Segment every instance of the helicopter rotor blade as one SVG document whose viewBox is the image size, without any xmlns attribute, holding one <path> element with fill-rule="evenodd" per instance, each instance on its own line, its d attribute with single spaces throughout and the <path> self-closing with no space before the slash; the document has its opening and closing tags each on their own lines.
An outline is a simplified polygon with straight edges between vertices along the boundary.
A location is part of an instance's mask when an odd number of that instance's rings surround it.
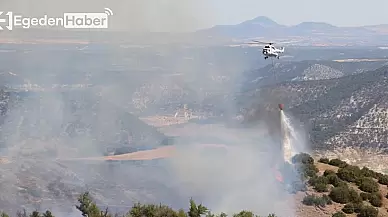
<svg viewBox="0 0 388 217">
<path fill-rule="evenodd" d="M 272 42 L 264 42 L 256 40 L 251 40 L 254 42 L 262 44 L 275 44 Z"/>
</svg>

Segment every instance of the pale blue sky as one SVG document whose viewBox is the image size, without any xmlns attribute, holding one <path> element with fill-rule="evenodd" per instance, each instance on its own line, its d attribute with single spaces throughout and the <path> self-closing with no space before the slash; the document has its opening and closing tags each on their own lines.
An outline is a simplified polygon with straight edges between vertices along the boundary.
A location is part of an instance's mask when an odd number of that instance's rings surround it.
<svg viewBox="0 0 388 217">
<path fill-rule="evenodd" d="M 267 16 L 281 24 L 294 25 L 304 21 L 311 21 L 326 22 L 340 26 L 356 26 L 363 25 L 388 24 L 388 0 L 300 0 L 270 0 L 266 1 L 262 0 L 207 0 L 217 12 L 217 16 L 215 20 L 218 23 L 237 23 L 258 16 Z"/>
</svg>

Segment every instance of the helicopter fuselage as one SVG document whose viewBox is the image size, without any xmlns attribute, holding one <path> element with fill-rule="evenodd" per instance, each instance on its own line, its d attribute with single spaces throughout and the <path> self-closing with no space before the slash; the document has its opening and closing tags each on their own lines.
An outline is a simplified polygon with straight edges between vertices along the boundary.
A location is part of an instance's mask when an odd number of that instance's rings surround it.
<svg viewBox="0 0 388 217">
<path fill-rule="evenodd" d="M 273 47 L 275 46 L 269 45 L 271 46 L 266 46 L 263 48 L 262 53 L 265 57 L 264 58 L 266 59 L 270 57 L 274 57 L 279 59 L 280 53 L 283 53 L 284 52 L 284 48 L 280 48 L 280 49 Z"/>
</svg>

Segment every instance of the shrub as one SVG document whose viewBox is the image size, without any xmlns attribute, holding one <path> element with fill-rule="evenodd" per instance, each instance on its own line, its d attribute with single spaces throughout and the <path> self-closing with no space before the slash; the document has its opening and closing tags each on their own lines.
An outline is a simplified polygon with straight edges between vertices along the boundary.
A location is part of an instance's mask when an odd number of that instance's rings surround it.
<svg viewBox="0 0 388 217">
<path fill-rule="evenodd" d="M 314 190 L 318 192 L 328 192 L 328 189 L 327 184 L 323 183 L 316 183 L 318 184 L 314 185 Z"/>
<path fill-rule="evenodd" d="M 370 202 L 372 206 L 377 207 L 381 207 L 382 205 L 382 198 L 381 194 L 378 194 L 374 193 L 370 195 L 369 202 Z"/>
<path fill-rule="evenodd" d="M 332 201 L 328 195 L 324 194 L 324 196 L 323 194 L 321 198 L 325 201 L 326 201 L 327 206 L 328 205 L 331 205 L 332 203 Z"/>
<path fill-rule="evenodd" d="M 376 182 L 370 178 L 364 178 L 359 186 L 359 189 L 365 192 L 371 193 L 376 192 L 380 191 L 379 190 L 379 187 L 377 182 Z"/>
<path fill-rule="evenodd" d="M 372 170 L 368 169 L 370 168 L 364 167 L 361 169 L 361 172 L 362 176 L 375 178 L 379 178 L 377 176 L 377 173 Z"/>
<path fill-rule="evenodd" d="M 323 175 L 325 176 L 332 175 L 336 175 L 336 173 L 332 170 L 325 170 Z"/>
<path fill-rule="evenodd" d="M 350 188 L 348 188 L 349 190 L 349 198 L 350 202 L 355 203 L 361 203 L 363 201 L 359 194 L 354 189 Z"/>
<path fill-rule="evenodd" d="M 360 203 L 353 203 L 354 212 L 356 213 L 360 213 L 362 208 L 364 207 L 364 205 L 361 201 Z"/>
<path fill-rule="evenodd" d="M 339 186 L 341 187 L 337 187 L 333 188 L 329 195 L 330 198 L 335 202 L 343 204 L 350 203 L 348 202 L 358 203 L 362 202 L 362 198 L 360 196 L 354 189 L 351 189 L 347 186 Z"/>
<path fill-rule="evenodd" d="M 378 183 L 385 185 L 388 185 L 388 176 L 386 175 L 384 175 L 380 177 L 379 176 Z"/>
<path fill-rule="evenodd" d="M 326 177 L 322 176 L 318 177 L 314 177 L 310 178 L 309 183 L 310 185 L 314 187 L 314 189 L 318 192 L 327 192 L 328 190 L 327 186 L 328 182 L 328 179 Z"/>
<path fill-rule="evenodd" d="M 348 165 L 347 163 L 339 159 L 333 159 L 329 161 L 329 165 L 336 166 L 342 168 Z"/>
<path fill-rule="evenodd" d="M 320 158 L 318 162 L 326 164 L 329 164 L 330 160 L 327 158 Z"/>
<path fill-rule="evenodd" d="M 311 206 L 315 204 L 315 199 L 317 198 L 313 195 L 307 195 L 303 198 L 302 202 L 304 205 Z"/>
<path fill-rule="evenodd" d="M 367 199 L 368 201 L 371 195 L 370 193 L 362 192 L 361 191 L 360 195 L 363 201 L 364 199 L 366 201 Z"/>
<path fill-rule="evenodd" d="M 329 195 L 329 196 L 333 201 L 338 203 L 345 204 L 349 202 L 350 202 L 350 197 L 349 188 L 344 186 L 340 186 L 342 187 L 337 187 L 333 188 Z"/>
<path fill-rule="evenodd" d="M 327 180 L 328 180 L 328 184 L 330 184 L 334 186 L 334 187 L 338 187 L 340 185 L 341 179 L 339 178 L 338 177 L 336 174 L 330 174 L 326 176 Z"/>
<path fill-rule="evenodd" d="M 327 205 L 332 204 L 332 202 L 330 198 L 326 195 L 324 195 L 321 197 L 320 197 L 313 195 L 308 195 L 304 197 L 302 203 L 309 206 L 316 206 L 325 207 Z"/>
<path fill-rule="evenodd" d="M 348 182 L 356 182 L 357 179 L 360 178 L 361 174 L 361 172 L 359 168 L 354 166 L 347 166 L 343 168 L 338 169 L 337 176 L 341 179 Z"/>
<path fill-rule="evenodd" d="M 317 167 L 313 164 L 297 164 L 296 167 L 298 172 L 304 176 L 307 177 L 315 177 L 317 172 L 319 171 Z"/>
<path fill-rule="evenodd" d="M 342 211 L 347 214 L 351 214 L 354 213 L 354 207 L 352 203 L 350 203 L 346 204 L 343 208 Z"/>
<path fill-rule="evenodd" d="M 369 206 L 365 206 L 361 208 L 360 213 L 356 216 L 359 217 L 377 217 L 378 215 L 378 210 L 376 208 Z"/>
<path fill-rule="evenodd" d="M 324 184 L 328 184 L 328 180 L 327 177 L 321 176 L 318 177 L 317 175 L 316 177 L 309 178 L 311 179 L 308 182 L 309 184 L 313 186 L 320 183 Z"/>
<path fill-rule="evenodd" d="M 347 215 L 342 212 L 337 212 L 333 214 L 332 217 L 347 217 L 345 216 Z"/>
<path fill-rule="evenodd" d="M 296 154 L 298 155 L 293 156 L 291 160 L 293 164 L 314 164 L 314 160 L 309 154 L 305 153 L 299 153 L 301 154 Z"/>
</svg>

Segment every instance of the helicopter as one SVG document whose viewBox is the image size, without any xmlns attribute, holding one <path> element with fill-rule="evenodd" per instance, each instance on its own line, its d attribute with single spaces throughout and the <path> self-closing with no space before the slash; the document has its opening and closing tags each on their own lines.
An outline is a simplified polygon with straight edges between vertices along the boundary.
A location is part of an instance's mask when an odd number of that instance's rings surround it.
<svg viewBox="0 0 388 217">
<path fill-rule="evenodd" d="M 264 59 L 267 59 L 271 57 L 279 59 L 280 58 L 280 54 L 284 53 L 284 47 L 277 48 L 272 44 L 276 44 L 272 42 L 262 42 L 255 40 L 251 40 L 253 41 L 247 44 L 265 44 L 264 49 L 263 47 L 262 54 L 264 55 Z"/>
</svg>

